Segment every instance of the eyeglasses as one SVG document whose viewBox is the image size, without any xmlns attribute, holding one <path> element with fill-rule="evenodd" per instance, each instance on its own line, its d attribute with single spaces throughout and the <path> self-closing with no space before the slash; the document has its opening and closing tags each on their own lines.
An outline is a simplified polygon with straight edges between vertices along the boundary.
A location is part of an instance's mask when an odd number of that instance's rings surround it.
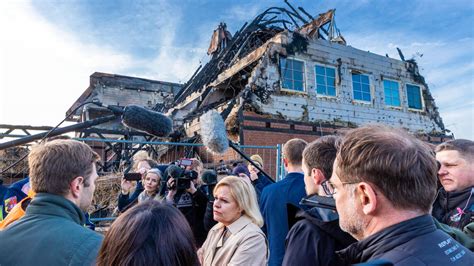
<svg viewBox="0 0 474 266">
<path fill-rule="evenodd" d="M 329 196 L 333 195 L 337 193 L 337 191 L 333 183 L 332 184 L 329 180 L 325 180 L 325 181 L 321 183 L 321 187 L 322 186 L 325 193 Z M 356 184 L 361 182 L 359 181 L 353 181 L 351 182 L 341 182 L 342 185 L 352 184 Z"/>
</svg>

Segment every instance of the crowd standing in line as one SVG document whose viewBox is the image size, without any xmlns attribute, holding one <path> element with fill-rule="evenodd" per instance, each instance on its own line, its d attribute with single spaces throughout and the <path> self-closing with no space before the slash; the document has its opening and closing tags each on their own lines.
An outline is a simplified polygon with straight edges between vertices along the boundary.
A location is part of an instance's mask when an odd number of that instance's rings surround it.
<svg viewBox="0 0 474 266">
<path fill-rule="evenodd" d="M 300 139 L 291 139 L 283 146 L 283 159 L 287 176 L 275 184 L 250 164 L 236 166 L 232 171 L 234 175 L 219 180 L 215 171 L 204 170 L 201 162 L 194 158 L 186 166 L 160 165 L 143 153 L 134 157 L 133 171 L 141 174 L 142 179 L 135 184 L 127 180 L 122 180 L 118 206 L 121 213 L 104 237 L 84 226 L 86 219 L 85 212 L 91 203 L 97 176 L 95 165 L 98 157 L 88 145 L 72 140 L 55 140 L 34 146 L 28 158 L 32 190 L 37 193 L 26 208 L 26 213 L 13 217 L 0 232 L 0 239 L 6 243 L 0 250 L 0 265 L 164 265 L 347 265 L 358 263 L 369 265 L 474 265 L 474 214 L 474 142 L 467 140 L 452 140 L 437 146 L 434 153 L 422 142 L 402 130 L 374 125 L 351 130 L 342 137 L 330 136 L 322 137 L 309 144 Z M 5 194 L 11 195 L 15 190 L 0 185 L 1 203 L 11 211 L 15 204 L 5 204 Z M 314 203 L 322 197 L 335 200 L 335 211 Z M 263 168 L 265 161 L 258 155 L 251 155 L 251 160 Z M 178 185 L 184 175 L 190 183 Z M 18 183 L 11 187 L 23 186 Z"/>
</svg>

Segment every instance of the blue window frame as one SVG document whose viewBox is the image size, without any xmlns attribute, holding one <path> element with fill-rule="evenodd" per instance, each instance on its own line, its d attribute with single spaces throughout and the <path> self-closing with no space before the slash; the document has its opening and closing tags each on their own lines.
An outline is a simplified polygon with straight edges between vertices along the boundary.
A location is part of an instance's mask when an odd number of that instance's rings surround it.
<svg viewBox="0 0 474 266">
<path fill-rule="evenodd" d="M 300 91 L 304 91 L 305 84 L 304 79 L 305 81 L 304 72 L 304 62 L 292 59 L 282 58 L 281 56 L 280 61 L 280 68 L 282 80 L 282 88 L 290 90 Z"/>
<path fill-rule="evenodd" d="M 419 86 L 418 86 L 407 84 L 406 87 L 407 91 L 408 107 L 414 109 L 422 110 L 422 104 L 421 91 Z"/>
<path fill-rule="evenodd" d="M 400 106 L 400 104 L 399 83 L 395 81 L 388 80 L 384 80 L 383 83 L 384 86 L 385 104 L 391 106 Z"/>
<path fill-rule="evenodd" d="M 336 96 L 335 81 L 335 70 L 336 69 L 317 65 L 315 66 L 316 80 L 316 90 L 317 94 L 321 95 Z"/>
<path fill-rule="evenodd" d="M 361 74 L 352 73 L 352 77 L 353 91 L 354 99 L 357 100 L 370 102 L 371 101 L 371 97 L 370 86 L 369 78 L 367 75 Z"/>
</svg>

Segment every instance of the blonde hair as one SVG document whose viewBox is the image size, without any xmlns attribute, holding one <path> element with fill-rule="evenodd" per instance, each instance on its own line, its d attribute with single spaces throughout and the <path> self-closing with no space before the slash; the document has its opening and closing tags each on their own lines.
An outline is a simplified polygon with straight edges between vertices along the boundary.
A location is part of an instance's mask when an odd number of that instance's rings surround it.
<svg viewBox="0 0 474 266">
<path fill-rule="evenodd" d="M 253 223 L 260 227 L 263 226 L 263 218 L 258 207 L 257 198 L 255 190 L 252 185 L 242 179 L 242 178 L 234 176 L 227 176 L 220 180 L 214 189 L 214 194 L 219 187 L 226 186 L 230 189 L 230 193 L 237 203 L 239 207 L 243 210 L 243 214 L 247 216 L 251 219 Z"/>
</svg>

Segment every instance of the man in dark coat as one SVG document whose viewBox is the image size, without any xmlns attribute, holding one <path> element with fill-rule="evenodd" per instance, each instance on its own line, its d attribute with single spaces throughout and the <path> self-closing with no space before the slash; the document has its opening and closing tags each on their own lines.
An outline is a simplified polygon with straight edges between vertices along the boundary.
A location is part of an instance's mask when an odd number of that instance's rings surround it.
<svg viewBox="0 0 474 266">
<path fill-rule="evenodd" d="M 269 261 L 269 266 L 281 265 L 284 256 L 285 248 L 285 239 L 289 229 L 287 204 L 299 208 L 305 208 L 298 203 L 302 198 L 306 196 L 304 185 L 304 178 L 303 171 L 301 167 L 302 159 L 302 153 L 307 144 L 303 139 L 291 139 L 283 146 L 283 159 L 285 168 L 288 173 L 284 179 L 276 183 L 266 186 L 262 192 L 259 204 L 264 220 L 264 232 L 266 233 L 269 243 L 270 254 Z"/>
<path fill-rule="evenodd" d="M 341 229 L 350 234 L 359 241 L 338 252 L 344 264 L 353 264 L 365 262 L 382 261 L 396 265 L 474 265 L 474 254 L 441 230 L 437 229 L 430 214 L 431 208 L 437 192 L 437 163 L 427 145 L 401 129 L 395 129 L 382 126 L 370 125 L 351 130 L 344 136 L 338 150 L 331 179 L 328 183 L 328 194 L 334 194 Z"/>
<path fill-rule="evenodd" d="M 7 227 L 4 231 L 0 231 L 0 238 L 3 244 L 0 250 L 0 265 L 92 265 L 95 261 L 102 240 L 102 236 L 84 226 L 85 220 L 83 212 L 90 206 L 95 188 L 95 181 L 97 177 L 95 163 L 100 157 L 87 145 L 81 142 L 73 140 L 54 140 L 49 142 L 35 146 L 28 156 L 31 187 L 36 194 L 26 210 L 26 214 L 19 220 Z"/>
<path fill-rule="evenodd" d="M 438 192 L 438 196 L 433 206 L 432 215 L 442 223 L 462 230 L 470 223 L 474 222 L 474 142 L 469 140 L 461 139 L 444 142 L 436 147 L 436 158 L 440 164 L 438 172 L 439 180 L 442 186 Z"/>
<path fill-rule="evenodd" d="M 339 228 L 338 216 L 335 211 L 312 206 L 310 210 L 298 212 L 297 219 L 301 219 L 292 227 L 287 236 L 286 241 L 286 247 L 283 265 L 341 265 L 335 253 L 335 251 L 342 249 L 355 242 L 355 239 Z M 339 139 L 335 136 L 324 136 L 309 144 L 303 152 L 302 168 L 305 176 L 304 178 L 306 193 L 309 199 L 304 202 L 314 202 L 313 198 L 317 195 L 326 196 L 322 184 L 326 182 L 331 176 L 333 163 L 337 154 L 336 141 Z"/>
</svg>

